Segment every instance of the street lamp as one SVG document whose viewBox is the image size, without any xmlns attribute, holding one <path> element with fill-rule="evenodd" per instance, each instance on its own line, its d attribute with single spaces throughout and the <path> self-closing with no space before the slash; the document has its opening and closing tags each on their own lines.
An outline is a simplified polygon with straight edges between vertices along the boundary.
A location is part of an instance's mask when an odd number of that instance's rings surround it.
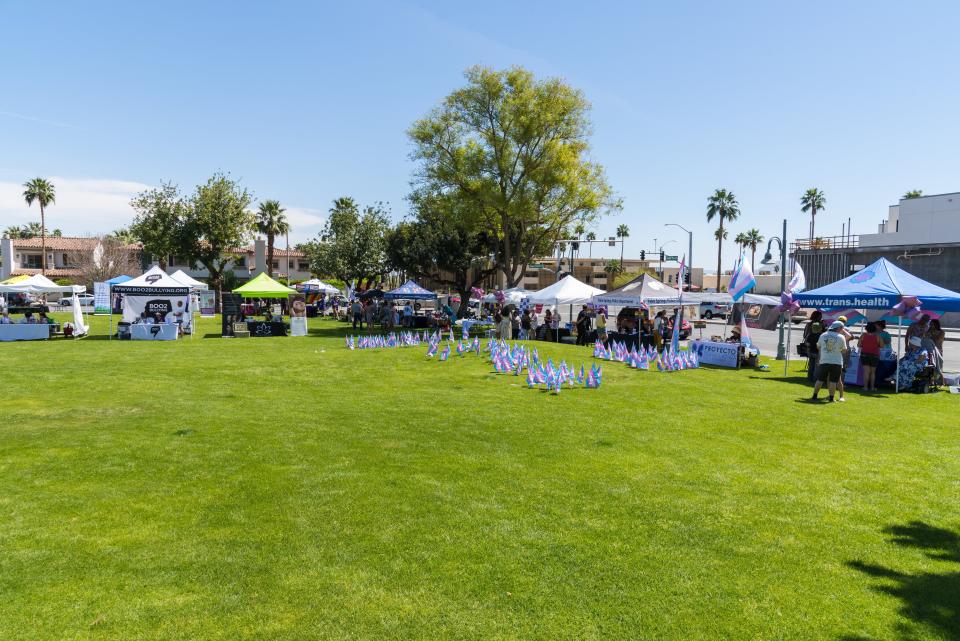
<svg viewBox="0 0 960 641">
<path fill-rule="evenodd" d="M 692 258 L 692 231 L 691 231 L 676 223 L 668 223 L 664 226 L 674 226 L 679 228 L 688 234 L 688 253 L 686 259 L 686 266 L 687 270 L 690 275 L 690 280 L 691 290 L 693 281 L 692 274 L 692 267 L 693 263 Z M 682 292 L 683 285 L 681 283 L 680 288 Z"/>
<path fill-rule="evenodd" d="M 775 264 L 771 251 L 772 242 L 776 240 L 780 250 L 780 256 L 781 292 L 784 292 L 786 288 L 786 272 L 787 250 L 786 240 L 787 236 L 787 220 L 784 218 L 782 237 L 771 237 L 768 242 L 767 250 L 761 263 L 763 265 L 768 265 Z M 785 314 L 781 313 L 777 353 L 776 360 L 785 360 L 787 357 L 784 341 L 784 332 Z"/>
</svg>

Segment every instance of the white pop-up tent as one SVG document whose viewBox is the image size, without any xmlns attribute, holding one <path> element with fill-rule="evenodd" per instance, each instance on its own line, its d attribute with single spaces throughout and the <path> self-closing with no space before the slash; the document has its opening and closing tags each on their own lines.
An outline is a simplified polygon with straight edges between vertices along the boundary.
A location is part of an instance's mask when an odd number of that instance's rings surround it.
<svg viewBox="0 0 960 641">
<path fill-rule="evenodd" d="M 650 275 L 646 273 L 615 290 L 601 293 L 593 298 L 593 303 L 599 305 L 627 307 L 674 307 L 679 306 L 681 299 L 679 290 L 663 283 Z"/>
<path fill-rule="evenodd" d="M 169 276 L 173 279 L 188 287 L 193 291 L 205 291 L 209 289 L 207 284 L 197 280 L 187 274 L 181 270 L 178 270 Z"/>
<path fill-rule="evenodd" d="M 534 293 L 521 287 L 516 287 L 503 290 L 504 302 L 508 304 L 520 305 L 522 301 Z M 492 292 L 485 295 L 482 300 L 483 302 L 488 303 L 497 302 L 496 292 Z"/>
<path fill-rule="evenodd" d="M 149 316 L 160 314 L 166 322 L 179 322 L 185 331 L 192 331 L 192 314 L 190 310 L 190 288 L 182 283 L 174 279 L 156 266 L 142 275 L 119 285 L 113 286 L 112 291 L 123 295 L 122 313 L 124 322 L 132 323 L 145 314 Z"/>
<path fill-rule="evenodd" d="M 295 288 L 312 292 L 316 292 L 328 294 L 343 294 L 340 290 L 333 286 L 328 284 L 317 278 L 314 278 L 298 284 Z"/>
<path fill-rule="evenodd" d="M 26 279 L 7 285 L 0 285 L 0 292 L 13 293 L 30 293 L 35 294 L 58 293 L 82 293 L 86 291 L 86 287 L 79 285 L 58 285 L 46 277 L 40 274 L 34 274 Z"/>
<path fill-rule="evenodd" d="M 527 298 L 529 303 L 533 304 L 556 305 L 575 304 L 588 302 L 595 296 L 603 293 L 603 290 L 593 287 L 582 282 L 571 275 L 568 275 L 556 283 L 545 288 L 529 294 Z"/>
</svg>

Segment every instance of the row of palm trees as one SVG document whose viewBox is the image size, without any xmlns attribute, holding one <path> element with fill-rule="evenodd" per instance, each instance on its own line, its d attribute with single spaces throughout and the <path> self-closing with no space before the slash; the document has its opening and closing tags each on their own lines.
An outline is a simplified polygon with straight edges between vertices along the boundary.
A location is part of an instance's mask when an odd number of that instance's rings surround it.
<svg viewBox="0 0 960 641">
<path fill-rule="evenodd" d="M 737 219 L 741 213 L 739 204 L 733 192 L 726 189 L 718 189 L 708 198 L 706 217 L 708 222 L 718 219 L 719 226 L 714 235 L 718 243 L 717 272 L 717 291 L 719 291 L 722 272 L 722 245 L 728 234 L 724 225 Z M 815 238 L 815 222 L 817 213 L 824 211 L 826 204 L 826 199 L 822 190 L 815 188 L 810 188 L 805 191 L 800 200 L 801 211 L 811 215 L 810 232 L 810 242 Z M 735 242 L 744 249 L 751 247 L 751 267 L 754 268 L 756 248 L 763 242 L 764 238 L 756 228 L 740 234 L 735 238 Z"/>
</svg>

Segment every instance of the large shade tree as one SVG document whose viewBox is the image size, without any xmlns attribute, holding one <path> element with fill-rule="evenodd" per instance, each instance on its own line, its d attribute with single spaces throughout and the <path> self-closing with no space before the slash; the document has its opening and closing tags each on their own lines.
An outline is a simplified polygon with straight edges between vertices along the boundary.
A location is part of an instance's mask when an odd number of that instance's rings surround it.
<svg viewBox="0 0 960 641">
<path fill-rule="evenodd" d="M 734 194 L 726 189 L 717 189 L 708 199 L 708 204 L 706 216 L 708 223 L 718 218 L 719 226 L 714 234 L 718 244 L 718 249 L 716 289 L 719 293 L 722 273 L 722 245 L 727 233 L 723 223 L 733 221 L 738 217 L 740 212 L 739 205 Z"/>
<path fill-rule="evenodd" d="M 277 236 L 289 233 L 290 226 L 285 214 L 285 209 L 281 207 L 278 200 L 268 200 L 260 203 L 256 216 L 256 228 L 258 232 L 265 235 L 267 243 L 267 267 L 268 275 L 273 276 L 273 269 L 275 240 Z"/>
<path fill-rule="evenodd" d="M 23 184 L 24 188 L 23 196 L 27 205 L 31 207 L 35 201 L 39 206 L 41 220 L 40 221 L 40 229 L 42 254 L 41 261 L 41 273 L 45 275 L 47 258 L 46 243 L 45 210 L 47 206 L 54 204 L 56 199 L 55 188 L 52 182 L 44 178 L 39 177 L 30 180 Z"/>
<path fill-rule="evenodd" d="M 249 241 L 253 227 L 253 214 L 247 210 L 253 197 L 245 188 L 225 174 L 217 173 L 204 184 L 197 187 L 189 203 L 183 225 L 185 252 L 192 262 L 202 264 L 208 272 L 209 281 L 217 293 L 222 290 L 226 270 L 235 263 L 237 250 Z"/>
<path fill-rule="evenodd" d="M 553 253 L 554 243 L 578 220 L 588 224 L 616 203 L 601 166 L 590 160 L 588 104 L 581 92 L 556 79 L 538 79 L 529 71 L 516 67 L 502 71 L 477 66 L 466 71 L 466 86 L 451 93 L 436 110 L 414 124 L 408 133 L 414 145 L 412 156 L 418 163 L 413 185 L 418 192 L 470 201 L 472 212 L 488 232 L 494 262 L 503 273 L 507 286 L 515 286 L 522 278 L 524 268 L 535 256 Z"/>
<path fill-rule="evenodd" d="M 386 251 L 391 268 L 404 271 L 415 278 L 429 278 L 434 282 L 449 286 L 459 294 L 461 302 L 457 316 L 463 318 L 469 308 L 467 304 L 472 288 L 479 286 L 498 270 L 487 254 L 490 243 L 487 229 L 465 210 L 470 207 L 469 203 L 450 196 L 440 196 L 415 192 L 409 198 L 415 215 L 413 219 L 399 223 L 388 236 Z"/>
<path fill-rule="evenodd" d="M 188 253 L 188 243 L 185 237 L 185 223 L 190 205 L 174 183 L 161 183 L 161 187 L 147 190 L 136 195 L 130 203 L 135 212 L 135 217 L 129 228 L 130 236 L 141 243 L 144 251 L 152 256 L 165 271 L 168 266 L 169 258 L 174 255 L 180 255 L 188 259 L 192 258 Z"/>
<path fill-rule="evenodd" d="M 317 239 L 301 246 L 310 261 L 312 271 L 322 276 L 334 277 L 346 283 L 356 282 L 359 286 L 365 281 L 368 286 L 388 271 L 385 249 L 387 236 L 390 231 L 388 211 L 384 204 L 380 203 L 360 209 L 352 197 L 342 197 L 335 200 L 323 229 Z"/>
<path fill-rule="evenodd" d="M 811 242 L 815 239 L 815 222 L 816 214 L 825 208 L 826 201 L 824 193 L 820 190 L 816 188 L 811 188 L 806 190 L 801 199 L 801 211 L 810 213 L 811 217 L 810 229 L 810 233 L 809 237 Z"/>
</svg>

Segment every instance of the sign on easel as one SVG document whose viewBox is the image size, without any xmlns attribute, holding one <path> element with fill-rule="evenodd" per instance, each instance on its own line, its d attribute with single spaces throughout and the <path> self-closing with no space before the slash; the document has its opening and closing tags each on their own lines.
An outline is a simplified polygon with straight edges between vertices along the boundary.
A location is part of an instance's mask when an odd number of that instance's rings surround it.
<svg viewBox="0 0 960 641">
<path fill-rule="evenodd" d="M 110 286 L 107 282 L 95 282 L 93 287 L 94 293 L 94 315 L 107 315 L 111 313 Z"/>
</svg>

